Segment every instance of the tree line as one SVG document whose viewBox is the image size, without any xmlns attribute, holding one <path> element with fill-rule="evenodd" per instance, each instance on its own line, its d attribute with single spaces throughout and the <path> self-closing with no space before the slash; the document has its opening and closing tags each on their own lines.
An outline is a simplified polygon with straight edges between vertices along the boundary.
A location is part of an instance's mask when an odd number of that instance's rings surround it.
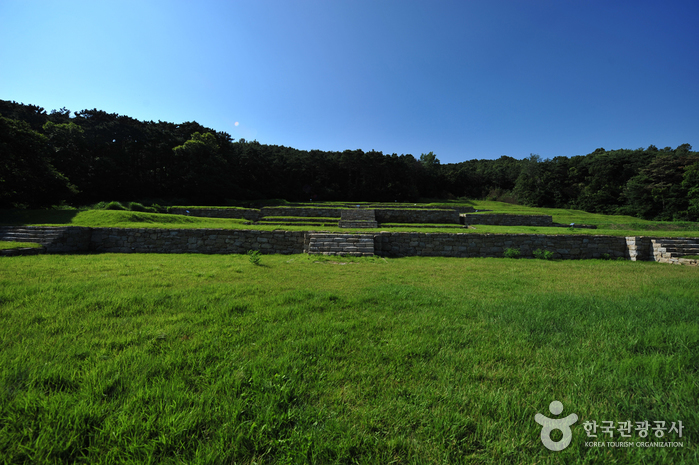
<svg viewBox="0 0 699 465">
<path fill-rule="evenodd" d="M 474 160 L 442 165 L 434 154 L 401 155 L 359 150 L 332 151 L 304 150 L 243 140 L 233 140 L 229 134 L 207 128 L 195 122 L 180 123 L 143 121 L 94 109 L 72 113 L 64 108 L 47 113 L 42 107 L 0 100 L 0 208 L 38 208 L 61 204 L 84 205 L 114 199 L 213 205 L 223 205 L 230 201 L 281 198 L 292 201 L 325 200 L 364 201 L 415 201 L 419 199 L 490 198 L 513 201 L 532 206 L 579 209 L 592 212 L 626 214 L 649 219 L 699 221 L 699 154 L 688 144 L 660 149 L 652 146 L 635 150 L 596 150 L 588 155 L 545 159 L 533 155 L 521 161 L 505 155 L 495 160 Z"/>
</svg>

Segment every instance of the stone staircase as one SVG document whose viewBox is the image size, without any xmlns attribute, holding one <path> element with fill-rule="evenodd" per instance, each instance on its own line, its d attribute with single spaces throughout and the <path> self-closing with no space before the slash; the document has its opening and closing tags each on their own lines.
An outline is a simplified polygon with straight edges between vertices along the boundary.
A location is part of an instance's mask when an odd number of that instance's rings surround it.
<svg viewBox="0 0 699 465">
<path fill-rule="evenodd" d="M 39 248 L 23 248 L 7 249 L 0 251 L 0 255 L 4 256 L 27 255 L 32 255 L 41 254 L 46 252 L 46 246 L 50 245 L 55 239 L 61 236 L 63 232 L 61 228 L 41 227 L 2 226 L 0 227 L 0 241 L 38 243 L 43 246 Z"/>
<path fill-rule="evenodd" d="M 697 265 L 699 261 L 695 259 L 686 259 L 685 256 L 690 255 L 699 255 L 699 239 L 695 238 L 657 238 L 651 240 L 652 252 L 654 261 L 663 263 L 680 264 Z"/>
<path fill-rule="evenodd" d="M 372 235 L 349 234 L 315 233 L 309 233 L 306 239 L 306 250 L 309 255 L 317 254 L 320 255 L 339 255 L 362 256 L 374 256 L 374 239 Z"/>
<path fill-rule="evenodd" d="M 39 243 L 45 246 L 50 244 L 55 240 L 63 235 L 65 228 L 59 227 L 34 227 L 12 226 L 0 226 L 0 241 L 27 242 Z"/>
<path fill-rule="evenodd" d="M 355 209 L 347 209 L 341 211 L 341 219 L 338 225 L 342 228 L 378 228 L 378 223 L 375 217 L 375 210 L 371 209 L 366 209 L 359 208 Z"/>
</svg>

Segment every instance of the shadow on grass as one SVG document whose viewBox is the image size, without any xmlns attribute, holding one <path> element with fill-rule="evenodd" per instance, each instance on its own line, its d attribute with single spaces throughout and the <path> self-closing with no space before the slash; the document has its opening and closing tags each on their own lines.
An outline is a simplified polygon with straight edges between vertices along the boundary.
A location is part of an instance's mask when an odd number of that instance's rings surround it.
<svg viewBox="0 0 699 465">
<path fill-rule="evenodd" d="M 21 225 L 44 224 L 70 224 L 75 216 L 80 212 L 77 210 L 0 210 L 0 225 Z"/>
</svg>

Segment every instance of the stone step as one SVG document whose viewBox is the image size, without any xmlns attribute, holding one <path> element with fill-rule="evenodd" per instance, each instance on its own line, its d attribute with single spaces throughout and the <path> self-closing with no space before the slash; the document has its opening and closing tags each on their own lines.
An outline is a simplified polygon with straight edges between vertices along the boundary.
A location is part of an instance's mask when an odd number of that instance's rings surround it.
<svg viewBox="0 0 699 465">
<path fill-rule="evenodd" d="M 339 227 L 344 228 L 378 228 L 378 224 L 377 221 L 347 221 L 341 220 L 338 224 Z"/>
<path fill-rule="evenodd" d="M 66 228 L 60 227 L 34 227 L 12 226 L 2 226 L 0 229 L 0 241 L 19 242 L 25 242 L 38 243 L 47 246 L 63 235 Z"/>
<path fill-rule="evenodd" d="M 653 251 L 661 253 L 670 252 L 679 253 L 687 255 L 694 255 L 699 253 L 699 247 L 681 247 L 663 247 L 653 248 Z"/>
<path fill-rule="evenodd" d="M 307 253 L 312 254 L 335 255 L 370 256 L 374 256 L 374 238 L 370 235 L 348 234 L 316 233 L 308 236 L 308 246 Z"/>
<path fill-rule="evenodd" d="M 4 234 L 0 234 L 0 240 L 6 241 L 25 242 L 46 241 L 50 241 L 56 238 L 61 236 L 61 233 L 48 233 L 44 234 L 36 233 L 6 233 Z"/>
<path fill-rule="evenodd" d="M 657 241 L 652 242 L 653 247 L 681 247 L 679 246 L 688 247 L 699 247 L 699 243 L 690 241 L 681 241 L 683 242 L 677 241 L 670 242 L 662 241 L 663 242 Z"/>
<path fill-rule="evenodd" d="M 53 236 L 57 236 L 61 235 L 64 231 L 55 231 L 51 230 L 47 231 L 25 230 L 15 230 L 13 231 L 0 231 L 0 236 L 23 235 L 27 235 L 46 236 L 48 235 Z"/>
</svg>

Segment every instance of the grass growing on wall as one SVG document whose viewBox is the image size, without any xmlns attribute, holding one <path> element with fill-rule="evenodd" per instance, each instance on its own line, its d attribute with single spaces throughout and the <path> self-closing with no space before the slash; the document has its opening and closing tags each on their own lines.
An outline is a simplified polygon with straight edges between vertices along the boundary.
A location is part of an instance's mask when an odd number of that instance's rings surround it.
<svg viewBox="0 0 699 465">
<path fill-rule="evenodd" d="M 28 242 L 20 242 L 4 241 L 0 241 L 0 250 L 12 249 L 17 248 L 38 248 L 42 247 L 41 244 Z"/>
<path fill-rule="evenodd" d="M 36 225 L 140 228 L 148 227 L 157 228 L 206 228 L 243 229 L 305 231 L 314 228 L 309 226 L 267 225 L 245 225 L 250 220 L 242 219 L 214 218 L 127 211 L 95 210 L 13 210 L 0 212 L 0 225 Z M 597 225 L 598 229 L 577 229 L 558 227 L 502 226 L 476 225 L 469 229 L 457 230 L 461 233 L 526 234 L 564 234 L 587 235 L 688 237 L 699 237 L 699 223 L 652 222 L 631 217 L 595 214 L 557 209 L 536 209 L 499 202 L 485 201 L 477 201 L 479 206 L 501 209 L 492 213 L 533 214 L 553 214 L 553 221 L 564 224 L 576 223 Z M 452 228 L 439 228 L 437 224 L 430 228 L 414 228 L 410 224 L 395 228 L 389 228 L 391 232 L 452 233 L 456 231 Z M 365 233 L 378 232 L 388 228 L 340 228 L 336 226 L 322 226 L 323 231 Z M 339 221 L 339 217 L 322 220 L 328 222 Z M 433 226 L 428 223 L 419 226 Z"/>
<path fill-rule="evenodd" d="M 697 463 L 699 420 L 699 281 L 696 268 L 633 262 L 423 258 L 393 259 L 266 255 L 256 267 L 246 255 L 94 255 L 17 257 L 0 259 L 0 457 L 9 463 L 614 463 Z M 682 449 L 587 448 L 583 421 L 683 421 L 684 431 Z M 565 414 L 577 413 L 572 445 L 560 453 L 543 448 L 534 414 L 546 414 L 552 400 L 562 401 Z"/>
</svg>

